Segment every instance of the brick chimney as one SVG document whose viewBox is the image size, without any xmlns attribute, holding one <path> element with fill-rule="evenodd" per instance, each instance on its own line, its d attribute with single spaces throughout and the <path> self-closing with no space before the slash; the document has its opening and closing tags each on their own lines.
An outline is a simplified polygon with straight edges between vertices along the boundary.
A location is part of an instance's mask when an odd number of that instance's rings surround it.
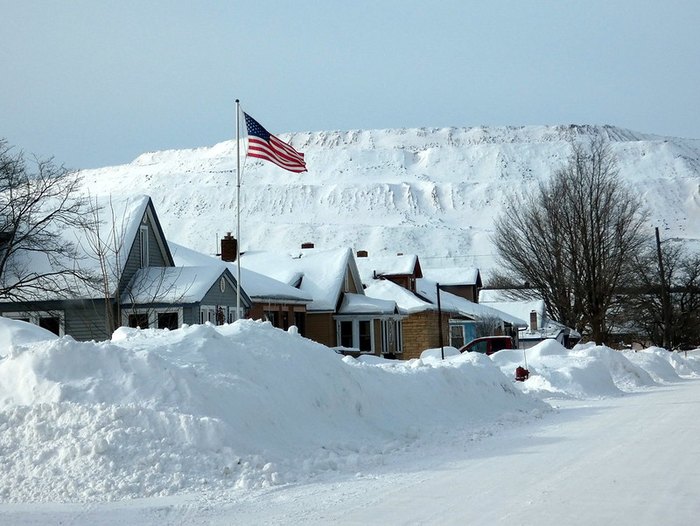
<svg viewBox="0 0 700 526">
<path fill-rule="evenodd" d="M 358 250 L 356 256 L 358 258 L 367 258 L 368 256 L 368 251 L 366 250 Z"/>
<path fill-rule="evenodd" d="M 531 332 L 535 332 L 538 330 L 537 313 L 535 310 L 532 310 L 530 314 L 530 328 Z"/>
<path fill-rule="evenodd" d="M 301 249 L 313 249 L 315 245 L 311 242 L 306 242 L 301 244 Z"/>
<path fill-rule="evenodd" d="M 236 261 L 237 255 L 237 240 L 228 232 L 221 240 L 221 257 L 222 261 L 231 262 Z"/>
</svg>

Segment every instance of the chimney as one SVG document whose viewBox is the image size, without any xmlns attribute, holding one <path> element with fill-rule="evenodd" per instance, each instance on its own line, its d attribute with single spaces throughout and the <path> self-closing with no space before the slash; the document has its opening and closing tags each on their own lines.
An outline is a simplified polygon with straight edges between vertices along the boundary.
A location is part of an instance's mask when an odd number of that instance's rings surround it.
<svg viewBox="0 0 700 526">
<path fill-rule="evenodd" d="M 236 261 L 237 253 L 237 240 L 228 232 L 221 240 L 221 257 L 222 261 L 231 262 Z"/>
<path fill-rule="evenodd" d="M 314 243 L 310 242 L 306 242 L 301 244 L 301 249 L 313 249 L 314 247 Z"/>
<path fill-rule="evenodd" d="M 358 250 L 356 256 L 358 258 L 367 258 L 368 256 L 368 251 L 364 250 Z"/>
<path fill-rule="evenodd" d="M 534 332 L 538 330 L 537 321 L 537 315 L 536 311 L 532 310 L 530 314 L 530 332 Z"/>
</svg>

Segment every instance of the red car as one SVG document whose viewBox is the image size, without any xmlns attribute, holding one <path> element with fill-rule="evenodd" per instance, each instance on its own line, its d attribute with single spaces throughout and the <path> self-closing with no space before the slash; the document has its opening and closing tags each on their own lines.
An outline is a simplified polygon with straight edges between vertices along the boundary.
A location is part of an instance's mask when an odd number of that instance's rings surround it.
<svg viewBox="0 0 700 526">
<path fill-rule="evenodd" d="M 478 352 L 483 354 L 490 355 L 502 349 L 511 349 L 515 348 L 513 339 L 509 336 L 487 336 L 475 339 L 458 350 L 461 352 Z"/>
</svg>

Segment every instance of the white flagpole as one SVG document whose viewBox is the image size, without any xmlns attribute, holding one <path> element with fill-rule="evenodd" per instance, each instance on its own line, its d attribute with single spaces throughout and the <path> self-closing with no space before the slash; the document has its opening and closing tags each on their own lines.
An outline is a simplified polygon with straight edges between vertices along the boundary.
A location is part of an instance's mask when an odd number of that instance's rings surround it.
<svg viewBox="0 0 700 526">
<path fill-rule="evenodd" d="M 237 203 L 236 226 L 236 251 L 237 273 L 236 321 L 240 318 L 240 295 L 241 285 L 240 262 L 240 188 L 241 184 L 240 169 L 241 165 L 240 158 L 240 104 L 239 99 L 236 99 L 236 137 L 237 159 L 237 182 L 236 199 Z"/>
</svg>

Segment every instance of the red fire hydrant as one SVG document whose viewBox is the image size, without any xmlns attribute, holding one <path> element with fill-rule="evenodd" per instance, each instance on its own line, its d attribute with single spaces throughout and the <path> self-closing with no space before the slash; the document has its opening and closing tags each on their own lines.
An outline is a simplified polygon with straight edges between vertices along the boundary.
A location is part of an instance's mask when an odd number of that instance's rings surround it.
<svg viewBox="0 0 700 526">
<path fill-rule="evenodd" d="M 515 380 L 518 381 L 524 381 L 529 378 L 529 371 L 525 368 L 521 366 L 516 367 L 515 376 Z"/>
</svg>

